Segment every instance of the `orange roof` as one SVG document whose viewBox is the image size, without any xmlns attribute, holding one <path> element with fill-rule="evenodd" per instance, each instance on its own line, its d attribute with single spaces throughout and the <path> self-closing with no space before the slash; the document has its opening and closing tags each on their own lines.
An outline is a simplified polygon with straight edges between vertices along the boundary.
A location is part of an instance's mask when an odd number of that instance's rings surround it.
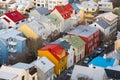
<svg viewBox="0 0 120 80">
<path fill-rule="evenodd" d="M 57 60 L 61 60 L 63 57 L 67 56 L 66 52 L 64 56 L 62 56 L 64 51 L 64 49 L 63 49 L 57 44 L 49 44 L 44 47 L 39 50 L 48 50 L 50 53 L 51 51 L 51 53 Z"/>
</svg>

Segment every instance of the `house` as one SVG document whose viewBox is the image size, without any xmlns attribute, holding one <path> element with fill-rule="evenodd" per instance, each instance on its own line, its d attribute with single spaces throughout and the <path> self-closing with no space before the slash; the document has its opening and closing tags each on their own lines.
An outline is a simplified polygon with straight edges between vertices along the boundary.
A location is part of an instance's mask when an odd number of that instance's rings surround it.
<svg viewBox="0 0 120 80">
<path fill-rule="evenodd" d="M 15 0 L 0 0 L 0 15 L 3 14 L 8 13 L 6 12 L 10 12 L 9 11 L 8 7 L 13 3 L 15 3 Z"/>
<path fill-rule="evenodd" d="M 27 14 L 30 10 L 32 7 L 33 9 L 32 0 L 16 0 L 16 3 L 10 5 L 9 9 L 12 11 L 16 10 L 22 13 L 23 14 Z"/>
<path fill-rule="evenodd" d="M 77 4 L 78 8 L 79 8 L 81 13 L 83 12 L 84 13 L 84 16 L 82 16 L 82 17 L 84 17 L 84 20 L 86 23 L 92 23 L 95 17 L 97 15 L 97 12 L 98 12 L 98 4 L 92 0 L 87 1 L 89 0 L 83 1 L 81 2 L 81 4 Z M 80 15 L 81 15 L 81 14 Z M 81 17 L 81 16 L 80 16 Z"/>
<path fill-rule="evenodd" d="M 95 79 L 100 80 L 108 80 L 107 77 L 105 70 L 101 68 L 95 68 L 87 67 L 83 66 L 75 65 L 73 70 L 72 75 L 70 80 L 97 80 Z M 97 74 L 97 75 L 96 76 L 96 74 Z"/>
<path fill-rule="evenodd" d="M 49 44 L 44 47 L 38 50 L 38 56 L 40 57 L 44 56 L 48 58 L 51 62 L 55 64 L 54 73 L 57 75 L 61 74 L 59 73 L 63 71 L 67 68 L 67 57 L 68 55 L 65 50 L 61 48 L 58 44 Z"/>
<path fill-rule="evenodd" d="M 11 80 L 30 80 L 27 78 L 27 74 L 25 70 L 23 69 L 14 68 L 9 66 L 3 66 L 5 65 L 1 66 L 0 71 L 0 79 L 4 80 L 8 80 L 6 79 Z"/>
<path fill-rule="evenodd" d="M 119 61 L 116 59 L 112 58 L 108 58 L 104 56 L 103 57 L 99 56 L 93 59 L 93 60 L 89 62 L 89 65 L 92 65 L 94 67 L 98 67 L 105 68 L 109 66 L 114 66 L 119 64 Z"/>
<path fill-rule="evenodd" d="M 73 47 L 74 55 L 74 63 L 76 63 L 80 60 L 85 56 L 85 43 L 82 39 L 77 36 L 73 36 L 67 35 L 68 36 L 64 36 L 63 39 L 70 43 Z"/>
<path fill-rule="evenodd" d="M 17 29 L 20 30 L 22 33 L 23 31 L 23 33 L 27 38 L 36 39 L 40 37 L 42 37 L 42 39 L 46 39 L 51 32 L 50 33 L 50 29 L 47 29 L 44 27 L 45 26 L 35 20 L 32 21 L 28 23 L 24 24 Z"/>
<path fill-rule="evenodd" d="M 120 65 L 118 65 L 111 67 L 107 67 L 105 70 L 107 74 L 108 78 L 112 79 L 116 79 L 119 80 L 120 78 L 119 74 L 120 76 Z"/>
<path fill-rule="evenodd" d="M 30 17 L 39 18 L 39 16 L 43 15 L 47 15 L 51 13 L 50 12 L 47 8 L 40 7 L 35 9 L 34 9 L 31 11 L 30 11 L 29 15 Z"/>
<path fill-rule="evenodd" d="M 57 20 L 59 23 L 57 24 L 60 28 L 60 32 L 65 32 L 69 31 L 72 26 L 73 28 L 73 25 L 78 23 L 79 19 L 79 18 L 76 17 L 80 16 L 76 14 L 74 9 L 73 8 L 70 4 L 65 4 L 67 5 L 59 6 L 55 6 L 55 7 L 50 14 L 51 15 L 56 15 L 58 18 L 59 19 L 61 20 Z M 56 21 L 56 17 L 55 19 Z"/>
<path fill-rule="evenodd" d="M 96 22 L 95 22 L 92 24 L 90 25 L 99 29 L 100 29 L 100 30 L 102 33 L 103 38 L 102 39 L 106 38 L 109 39 L 114 39 L 117 31 L 117 24 L 118 16 L 112 13 L 113 12 L 107 12 L 109 13 L 104 13 L 99 15 L 99 16 L 96 17 Z M 112 17 L 109 17 L 110 16 Z"/>
<path fill-rule="evenodd" d="M 49 60 L 45 57 L 44 56 L 39 59 L 35 60 L 32 64 L 34 64 L 36 66 L 38 73 L 38 79 L 36 80 L 53 80 L 54 76 L 54 69 L 55 65 Z"/>
<path fill-rule="evenodd" d="M 17 28 L 18 27 L 25 21 L 26 17 L 17 11 L 13 11 L 8 13 L 7 13 L 0 17 L 2 22 L 8 27 L 6 28 Z"/>
<path fill-rule="evenodd" d="M 113 11 L 113 2 L 105 1 L 99 1 L 98 3 L 99 7 L 99 11 L 101 11 L 108 12 Z"/>
<path fill-rule="evenodd" d="M 85 49 L 85 54 L 87 55 L 94 51 L 96 49 L 97 49 L 100 43 L 100 33 L 99 29 L 92 27 L 91 27 L 88 25 L 81 25 L 79 26 L 73 30 L 72 30 L 69 32 L 67 33 L 70 35 L 79 36 L 83 41 L 84 39 L 85 44 L 86 42 Z"/>
<path fill-rule="evenodd" d="M 74 61 L 74 50 L 72 49 L 74 49 L 72 45 L 68 42 L 64 40 L 58 39 L 57 40 L 51 43 L 52 44 L 57 44 L 61 46 L 68 54 L 67 67 L 67 69 L 71 67 L 72 65 L 73 67 Z"/>
<path fill-rule="evenodd" d="M 21 69 L 25 70 L 27 74 L 26 79 L 27 80 L 38 80 L 37 77 L 37 70 L 34 65 L 20 62 L 18 63 L 17 63 L 11 66 L 12 68 Z"/>
<path fill-rule="evenodd" d="M 1 30 L 0 31 L 0 56 L 1 54 L 0 59 L 0 64 L 2 64 L 6 63 L 6 61 L 9 55 L 10 57 L 11 53 L 16 53 L 14 52 L 22 53 L 26 51 L 26 38 L 24 37 L 23 36 L 22 32 L 19 31 L 14 29 L 3 29 Z"/>
<path fill-rule="evenodd" d="M 59 5 L 63 5 L 67 3 L 67 0 L 35 0 L 37 1 L 33 1 L 35 6 L 37 7 L 35 8 L 41 7 L 48 8 L 50 10 L 54 9 L 54 7 Z"/>
</svg>

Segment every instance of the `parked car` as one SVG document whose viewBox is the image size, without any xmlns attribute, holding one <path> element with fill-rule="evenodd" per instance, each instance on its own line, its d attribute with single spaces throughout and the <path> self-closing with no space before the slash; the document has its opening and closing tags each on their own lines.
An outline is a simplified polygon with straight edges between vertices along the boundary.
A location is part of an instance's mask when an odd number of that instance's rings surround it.
<svg viewBox="0 0 120 80">
<path fill-rule="evenodd" d="M 66 75 L 65 74 L 62 78 L 62 80 L 69 80 L 70 78 L 70 76 Z"/>
<path fill-rule="evenodd" d="M 105 49 L 105 47 L 101 47 L 99 48 L 98 48 L 96 52 L 99 54 L 101 54 Z"/>
<path fill-rule="evenodd" d="M 93 59 L 90 57 L 86 57 L 83 61 L 83 63 L 87 64 Z"/>
<path fill-rule="evenodd" d="M 68 70 L 67 72 L 67 76 L 71 76 L 72 74 L 72 70 Z"/>
</svg>

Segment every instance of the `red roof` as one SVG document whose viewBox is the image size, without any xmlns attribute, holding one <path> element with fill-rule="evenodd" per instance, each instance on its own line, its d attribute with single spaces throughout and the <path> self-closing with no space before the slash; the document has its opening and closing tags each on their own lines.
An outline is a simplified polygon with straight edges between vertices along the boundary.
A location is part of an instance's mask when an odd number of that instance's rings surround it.
<svg viewBox="0 0 120 80">
<path fill-rule="evenodd" d="M 2 18 L 9 23 L 10 21 L 5 17 Z"/>
<path fill-rule="evenodd" d="M 66 19 L 70 18 L 71 14 L 72 14 L 74 9 L 73 8 L 70 4 L 67 4 L 63 6 L 55 6 L 54 10 L 53 11 L 56 9 L 61 15 L 64 19 Z"/>
<path fill-rule="evenodd" d="M 51 53 L 57 60 L 61 60 L 60 57 L 59 58 L 57 54 L 62 55 L 62 53 L 64 50 L 57 44 L 49 44 L 44 47 L 39 50 L 48 50 L 50 53 L 51 51 Z M 66 55 L 65 54 L 65 56 L 66 56 Z"/>
<path fill-rule="evenodd" d="M 13 21 L 16 22 L 20 21 L 26 18 L 26 17 L 17 11 L 14 11 L 4 14 Z"/>
</svg>

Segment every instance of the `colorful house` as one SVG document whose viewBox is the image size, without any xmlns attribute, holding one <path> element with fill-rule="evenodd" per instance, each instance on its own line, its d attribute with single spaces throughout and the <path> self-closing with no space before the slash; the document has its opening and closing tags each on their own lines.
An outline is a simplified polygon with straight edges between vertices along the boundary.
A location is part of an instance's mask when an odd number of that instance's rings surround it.
<svg viewBox="0 0 120 80">
<path fill-rule="evenodd" d="M 40 37 L 43 37 L 41 38 L 46 39 L 50 33 L 51 33 L 49 29 L 47 29 L 40 23 L 35 20 L 32 21 L 26 24 L 24 24 L 17 29 L 24 33 L 24 35 L 28 38 L 36 39 Z"/>
<path fill-rule="evenodd" d="M 79 26 L 73 30 L 67 33 L 70 35 L 78 36 L 83 40 L 84 40 L 86 44 L 85 47 L 85 54 L 87 55 L 94 51 L 96 49 L 97 49 L 100 43 L 100 33 L 99 29 L 92 27 L 91 27 L 88 25 L 81 25 Z"/>
<path fill-rule="evenodd" d="M 57 39 L 57 40 L 51 43 L 52 44 L 57 44 L 61 46 L 68 54 L 67 67 L 67 69 L 74 65 L 74 50 L 72 49 L 74 49 L 72 45 L 68 42 L 64 40 L 60 39 Z"/>
<path fill-rule="evenodd" d="M 77 36 L 72 36 L 68 35 L 64 37 L 63 38 L 63 39 L 70 43 L 73 47 L 74 55 L 74 63 L 76 63 L 80 60 L 85 56 L 85 43 L 82 39 Z"/>
<path fill-rule="evenodd" d="M 5 30 L 7 29 L 3 29 L 1 30 L 0 31 L 0 64 L 2 64 L 6 63 L 7 59 L 11 54 L 12 53 L 18 52 L 19 53 L 24 53 L 26 50 L 26 38 L 24 37 L 23 36 L 22 32 L 19 31 L 14 29 L 9 29 Z"/>
<path fill-rule="evenodd" d="M 18 62 L 20 63 L 17 63 L 11 66 L 11 68 L 21 69 L 25 70 L 27 75 L 25 80 L 38 80 L 37 77 L 37 72 L 38 74 L 37 70 L 34 65 L 25 63 Z"/>
<path fill-rule="evenodd" d="M 109 39 L 114 39 L 116 35 L 116 32 L 117 32 L 117 21 L 118 21 L 118 16 L 114 14 L 112 12 L 103 13 L 103 14 L 101 14 L 96 17 L 96 21 L 93 24 L 90 25 L 97 28 L 102 32 L 103 36 L 106 36 L 104 38 L 107 38 L 109 40 Z M 109 17 L 110 15 L 111 17 Z M 102 39 L 103 39 L 103 38 Z"/>
<path fill-rule="evenodd" d="M 62 49 L 59 45 L 55 44 L 49 44 L 44 47 L 38 50 L 38 56 L 40 57 L 44 56 L 48 58 L 51 62 L 55 64 L 54 73 L 57 75 L 61 74 L 59 73 L 61 72 L 67 68 L 67 58 L 68 54 L 66 53 L 64 49 Z"/>
<path fill-rule="evenodd" d="M 38 75 L 37 73 L 38 76 L 37 80 L 53 80 L 54 78 L 54 67 L 55 65 L 49 60 L 45 57 L 41 57 L 41 58 L 36 60 L 31 64 L 35 65 L 36 69 L 37 67 Z"/>
<path fill-rule="evenodd" d="M 93 60 L 89 62 L 89 65 L 93 65 L 91 66 L 96 67 L 107 68 L 109 66 L 114 66 L 119 64 L 119 61 L 116 59 L 112 58 L 108 58 L 104 56 L 104 57 L 99 56 L 93 59 Z"/>
<path fill-rule="evenodd" d="M 25 21 L 26 17 L 17 11 L 14 11 L 7 13 L 4 15 L 0 17 L 2 22 L 8 27 L 6 28 L 17 28 L 18 27 Z"/>
<path fill-rule="evenodd" d="M 75 15 L 75 10 L 73 8 L 70 4 L 65 4 L 67 5 L 59 6 L 55 6 L 55 7 L 52 11 L 50 15 L 56 15 L 60 20 L 60 22 L 58 23 L 61 29 L 60 28 L 60 32 L 62 32 L 70 30 L 71 26 L 72 28 L 74 24 L 78 23 L 79 19 L 78 20 L 76 13 Z"/>
<path fill-rule="evenodd" d="M 87 23 L 92 23 L 94 19 L 97 14 L 98 10 L 98 4 L 92 0 L 88 0 L 81 2 L 81 4 L 77 4 L 78 8 L 79 8 L 81 13 L 80 14 L 80 18 L 84 17 L 84 21 Z M 84 16 L 81 16 L 82 11 L 84 14 Z"/>
<path fill-rule="evenodd" d="M 80 80 L 78 79 L 83 80 L 108 80 L 108 78 L 104 69 L 100 68 L 96 68 L 88 67 L 83 66 L 75 65 L 73 70 L 72 75 L 70 80 Z M 97 76 L 96 74 L 97 72 Z"/>
</svg>

